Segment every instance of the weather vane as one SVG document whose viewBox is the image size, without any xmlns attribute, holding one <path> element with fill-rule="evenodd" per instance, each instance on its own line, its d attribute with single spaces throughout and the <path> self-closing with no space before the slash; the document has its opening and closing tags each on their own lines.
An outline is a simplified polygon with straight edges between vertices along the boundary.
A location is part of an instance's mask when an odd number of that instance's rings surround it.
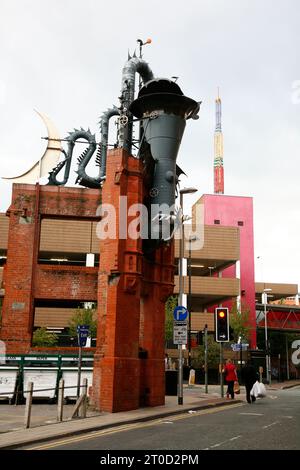
<svg viewBox="0 0 300 470">
<path fill-rule="evenodd" d="M 139 39 L 137 39 L 137 41 L 139 44 L 139 58 L 142 58 L 142 47 L 147 44 L 151 44 L 152 43 L 152 39 L 150 38 L 148 38 L 144 43 L 143 40 Z"/>
</svg>

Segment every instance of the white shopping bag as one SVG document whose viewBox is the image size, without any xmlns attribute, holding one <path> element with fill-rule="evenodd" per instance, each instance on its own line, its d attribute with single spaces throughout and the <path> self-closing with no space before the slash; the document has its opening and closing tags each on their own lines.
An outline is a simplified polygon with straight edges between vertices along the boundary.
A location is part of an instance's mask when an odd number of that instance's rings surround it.
<svg viewBox="0 0 300 470">
<path fill-rule="evenodd" d="M 255 397 L 256 399 L 259 395 L 259 387 L 260 383 L 257 381 L 256 381 L 253 386 L 250 392 L 250 395 Z"/>
<path fill-rule="evenodd" d="M 258 393 L 258 397 L 262 398 L 265 397 L 266 397 L 266 389 L 263 383 L 258 383 L 258 389 L 259 389 Z"/>
</svg>

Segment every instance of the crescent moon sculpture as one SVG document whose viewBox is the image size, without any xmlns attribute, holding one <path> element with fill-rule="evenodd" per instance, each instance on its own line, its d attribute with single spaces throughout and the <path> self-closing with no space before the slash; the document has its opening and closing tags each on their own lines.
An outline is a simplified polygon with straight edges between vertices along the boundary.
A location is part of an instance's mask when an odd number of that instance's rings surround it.
<svg viewBox="0 0 300 470">
<path fill-rule="evenodd" d="M 56 128 L 48 116 L 39 112 L 35 110 L 35 111 L 42 119 L 47 129 L 48 135 L 48 144 L 43 155 L 40 160 L 35 163 L 31 168 L 24 173 L 18 176 L 12 177 L 2 177 L 2 179 L 9 180 L 14 183 L 21 183 L 34 184 L 39 181 L 40 178 L 45 176 L 57 165 L 62 149 L 60 137 Z"/>
</svg>

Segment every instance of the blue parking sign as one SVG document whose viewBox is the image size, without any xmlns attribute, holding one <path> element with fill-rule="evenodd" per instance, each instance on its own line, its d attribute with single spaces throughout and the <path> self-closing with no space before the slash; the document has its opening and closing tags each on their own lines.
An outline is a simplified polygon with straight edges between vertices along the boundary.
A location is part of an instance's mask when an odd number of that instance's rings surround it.
<svg viewBox="0 0 300 470">
<path fill-rule="evenodd" d="M 90 332 L 89 327 L 88 325 L 78 325 L 77 328 L 78 342 L 78 346 L 83 347 L 86 345 L 86 342 Z"/>
</svg>

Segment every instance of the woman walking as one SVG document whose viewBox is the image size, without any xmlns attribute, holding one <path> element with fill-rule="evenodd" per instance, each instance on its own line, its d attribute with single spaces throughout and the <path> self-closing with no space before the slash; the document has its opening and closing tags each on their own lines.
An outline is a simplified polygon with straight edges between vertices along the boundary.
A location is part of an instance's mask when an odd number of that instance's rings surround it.
<svg viewBox="0 0 300 470">
<path fill-rule="evenodd" d="M 228 399 L 230 394 L 232 400 L 233 398 L 234 400 L 234 382 L 237 381 L 237 377 L 236 368 L 231 359 L 227 359 L 226 364 L 223 370 L 223 371 L 225 375 L 225 379 L 227 383 L 227 397 Z"/>
</svg>

